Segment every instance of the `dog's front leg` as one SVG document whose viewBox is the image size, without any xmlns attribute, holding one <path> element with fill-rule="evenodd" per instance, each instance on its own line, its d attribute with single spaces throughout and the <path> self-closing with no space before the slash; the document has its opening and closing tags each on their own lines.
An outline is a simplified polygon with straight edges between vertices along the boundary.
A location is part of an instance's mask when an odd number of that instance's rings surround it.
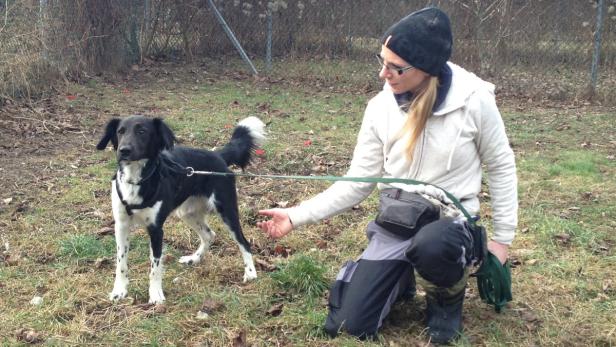
<svg viewBox="0 0 616 347">
<path fill-rule="evenodd" d="M 150 274 L 149 297 L 149 303 L 156 304 L 164 303 L 165 299 L 162 287 L 163 267 L 162 255 L 163 233 L 162 227 L 154 225 L 149 225 L 147 228 L 150 238 L 150 247 L 151 245 L 150 253 L 151 269 Z"/>
<path fill-rule="evenodd" d="M 112 291 L 109 295 L 110 300 L 119 300 L 125 298 L 127 295 L 127 287 L 129 282 L 128 275 L 128 265 L 127 265 L 129 245 L 129 233 L 130 227 L 128 221 L 124 221 L 120 218 L 116 218 L 115 227 L 115 238 L 117 249 L 116 258 L 117 256 L 114 287 Z"/>
</svg>

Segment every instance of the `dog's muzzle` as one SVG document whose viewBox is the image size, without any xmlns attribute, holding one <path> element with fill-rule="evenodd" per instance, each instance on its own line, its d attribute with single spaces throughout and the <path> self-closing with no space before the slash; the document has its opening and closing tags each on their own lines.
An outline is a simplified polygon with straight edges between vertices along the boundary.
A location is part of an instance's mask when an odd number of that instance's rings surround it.
<svg viewBox="0 0 616 347">
<path fill-rule="evenodd" d="M 120 147 L 117 152 L 117 158 L 119 161 L 122 160 L 130 160 L 131 152 L 132 154 L 132 150 L 131 148 L 127 146 L 122 146 L 124 147 Z"/>
</svg>

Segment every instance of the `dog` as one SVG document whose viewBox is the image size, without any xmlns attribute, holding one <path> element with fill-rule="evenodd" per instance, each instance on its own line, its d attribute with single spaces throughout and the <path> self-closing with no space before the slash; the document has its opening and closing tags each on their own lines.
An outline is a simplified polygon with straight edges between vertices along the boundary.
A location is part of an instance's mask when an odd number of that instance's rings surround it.
<svg viewBox="0 0 616 347">
<path fill-rule="evenodd" d="M 130 229 L 136 226 L 144 226 L 150 237 L 149 303 L 156 304 L 165 302 L 162 286 L 163 266 L 162 259 L 163 226 L 168 216 L 174 214 L 188 224 L 200 236 L 200 245 L 192 255 L 180 257 L 179 262 L 186 264 L 198 264 L 216 236 L 205 220 L 208 214 L 217 212 L 238 245 L 244 262 L 244 282 L 257 278 L 249 243 L 243 234 L 239 219 L 235 178 L 231 175 L 197 175 L 187 176 L 187 166 L 199 171 L 223 172 L 230 173 L 229 165 L 236 165 L 244 169 L 253 157 L 253 150 L 262 144 L 265 139 L 265 124 L 256 117 L 248 117 L 237 124 L 230 140 L 223 148 L 214 151 L 175 146 L 176 136 L 161 118 L 150 118 L 142 116 L 132 116 L 123 119 L 114 118 L 107 123 L 103 135 L 96 148 L 103 151 L 111 141 L 116 154 L 117 171 L 112 180 L 111 189 L 112 209 L 115 222 L 115 237 L 117 249 L 117 258 L 114 287 L 109 296 L 110 300 L 116 301 L 126 297 L 128 282 L 128 267 L 127 262 L 129 246 L 128 236 Z"/>
</svg>

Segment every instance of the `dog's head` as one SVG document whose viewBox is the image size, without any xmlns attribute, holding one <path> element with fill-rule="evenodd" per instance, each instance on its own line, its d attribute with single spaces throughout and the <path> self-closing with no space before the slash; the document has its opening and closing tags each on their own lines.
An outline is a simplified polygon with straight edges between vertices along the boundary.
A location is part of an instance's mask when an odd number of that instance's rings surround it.
<svg viewBox="0 0 616 347">
<path fill-rule="evenodd" d="M 123 119 L 114 118 L 107 123 L 104 134 L 97 145 L 97 150 L 104 150 L 110 141 L 116 151 L 118 162 L 125 161 L 135 161 L 143 159 L 150 159 L 154 158 L 163 150 L 173 148 L 175 137 L 171 129 L 159 118 L 147 118 L 143 116 L 133 116 Z"/>
</svg>

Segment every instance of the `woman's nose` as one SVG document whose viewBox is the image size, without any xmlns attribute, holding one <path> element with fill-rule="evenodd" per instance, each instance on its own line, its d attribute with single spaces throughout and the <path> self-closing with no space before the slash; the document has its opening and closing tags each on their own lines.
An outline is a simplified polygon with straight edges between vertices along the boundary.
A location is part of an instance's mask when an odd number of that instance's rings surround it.
<svg viewBox="0 0 616 347">
<path fill-rule="evenodd" d="M 383 80 L 393 77 L 391 75 L 391 71 L 384 65 L 383 65 L 379 73 L 379 78 Z"/>
</svg>

